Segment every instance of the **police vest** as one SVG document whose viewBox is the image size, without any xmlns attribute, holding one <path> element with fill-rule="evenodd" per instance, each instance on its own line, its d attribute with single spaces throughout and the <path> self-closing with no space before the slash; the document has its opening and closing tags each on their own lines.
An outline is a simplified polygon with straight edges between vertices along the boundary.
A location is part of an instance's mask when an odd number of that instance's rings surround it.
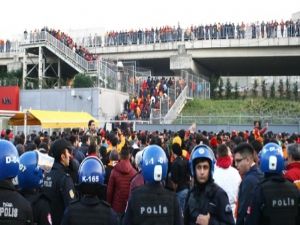
<svg viewBox="0 0 300 225">
<path fill-rule="evenodd" d="M 97 204 L 91 205 L 84 204 L 80 201 L 76 201 L 69 206 L 69 216 L 68 220 L 70 225 L 91 225 L 95 224 L 104 225 L 110 225 L 111 210 L 110 206 L 107 202 L 101 201 Z"/>
<path fill-rule="evenodd" d="M 264 222 L 264 224 L 280 225 L 284 224 L 285 225 L 296 225 L 296 219 L 298 214 L 299 194 L 297 189 L 295 185 L 286 180 L 282 178 L 275 179 L 269 179 L 265 180 L 261 183 L 262 193 L 265 199 L 264 203 L 262 207 L 262 219 Z"/>
<path fill-rule="evenodd" d="M 132 210 L 134 213 L 132 220 L 132 225 L 169 225 L 174 224 L 175 208 L 175 201 L 177 201 L 175 193 L 169 191 L 161 187 L 156 187 L 158 186 L 153 187 L 146 185 L 135 190 L 132 194 L 131 200 L 132 206 Z"/>
<path fill-rule="evenodd" d="M 216 184 L 212 183 L 210 184 L 206 184 L 208 185 L 205 190 L 201 191 L 201 192 L 196 190 L 195 188 L 190 191 L 189 192 L 186 201 L 188 202 L 186 203 L 188 210 L 188 215 L 190 224 L 195 224 L 197 218 L 199 214 L 203 214 L 204 215 L 208 213 L 210 213 L 212 217 L 216 217 L 216 205 L 217 205 L 214 199 L 217 191 L 219 187 Z"/>
<path fill-rule="evenodd" d="M 0 224 L 21 225 L 23 225 L 32 224 L 33 220 L 32 215 L 32 211 L 29 202 L 15 190 L 14 186 L 10 182 L 6 181 L 0 181 Z"/>
<path fill-rule="evenodd" d="M 47 224 L 51 224 L 52 222 L 52 220 L 50 212 L 50 201 L 44 194 L 36 192 L 26 193 L 22 192 L 23 195 L 31 204 L 33 215 L 34 225 L 42 224 L 46 225 Z"/>
<path fill-rule="evenodd" d="M 45 174 L 43 186 L 42 191 L 47 197 L 50 201 L 50 205 L 53 223 L 53 225 L 57 225 L 60 224 L 62 219 L 65 208 L 65 205 L 62 193 L 64 192 L 63 187 L 66 180 L 66 179 L 70 178 L 67 174 L 58 169 L 54 169 L 52 168 L 51 172 Z M 71 194 L 75 195 L 73 193 L 73 192 Z"/>
</svg>

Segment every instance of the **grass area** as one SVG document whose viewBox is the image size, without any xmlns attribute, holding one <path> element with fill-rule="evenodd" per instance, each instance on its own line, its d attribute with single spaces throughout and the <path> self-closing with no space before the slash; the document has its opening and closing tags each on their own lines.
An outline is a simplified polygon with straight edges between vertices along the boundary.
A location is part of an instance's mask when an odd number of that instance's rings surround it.
<svg viewBox="0 0 300 225">
<path fill-rule="evenodd" d="M 209 123 L 207 124 L 216 123 L 224 124 L 231 123 L 246 124 L 254 122 L 252 121 L 258 119 L 267 121 L 274 124 L 282 124 L 298 122 L 300 117 L 300 102 L 275 99 L 268 99 L 258 98 L 254 99 L 248 98 L 250 99 L 232 100 L 205 100 L 197 99 L 187 102 L 187 103 L 181 113 L 182 117 L 178 117 L 176 122 L 189 123 L 193 122 L 202 123 Z"/>
</svg>

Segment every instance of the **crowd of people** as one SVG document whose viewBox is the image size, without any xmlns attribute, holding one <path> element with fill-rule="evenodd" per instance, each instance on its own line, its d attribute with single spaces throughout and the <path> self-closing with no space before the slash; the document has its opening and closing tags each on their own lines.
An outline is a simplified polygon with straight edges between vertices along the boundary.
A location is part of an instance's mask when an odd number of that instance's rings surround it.
<svg viewBox="0 0 300 225">
<path fill-rule="evenodd" d="M 124 110 L 121 114 L 116 116 L 114 120 L 149 120 L 152 109 L 159 110 L 165 106 L 166 110 L 170 108 L 185 86 L 185 82 L 183 78 L 176 79 L 173 77 L 150 77 L 150 76 L 146 79 L 144 78 L 140 79 L 137 85 L 136 95 L 132 96 L 129 100 L 125 100 L 124 105 Z M 173 90 L 173 95 L 168 91 Z"/>
<path fill-rule="evenodd" d="M 50 29 L 47 27 L 45 27 L 40 30 L 41 31 L 38 30 L 30 31 L 29 35 L 28 32 L 26 29 L 24 32 L 24 40 L 27 41 L 29 36 L 29 42 L 34 42 L 34 41 L 39 39 L 41 34 L 43 34 L 40 32 L 46 32 L 53 36 L 71 49 L 76 53 L 88 61 L 92 61 L 97 59 L 97 55 L 90 53 L 88 49 L 80 45 L 77 45 L 74 41 L 69 35 L 64 32 L 60 31 L 61 30 Z"/>
<path fill-rule="evenodd" d="M 0 40 L 0 52 L 10 52 L 11 46 L 11 44 L 10 40 L 3 41 L 5 40 L 1 39 Z"/>
<path fill-rule="evenodd" d="M 208 40 L 221 39 L 267 38 L 288 37 L 300 37 L 300 20 L 295 21 L 291 20 L 283 21 L 272 20 L 267 22 L 255 22 L 247 24 L 243 22 L 235 24 L 236 23 L 221 23 L 221 22 L 203 25 L 192 25 L 184 30 L 179 24 L 177 27 L 166 26 L 158 28 L 150 28 L 135 30 L 115 31 L 107 32 L 104 38 L 104 46 L 134 45 L 139 44 L 143 44 L 160 43 L 180 41 Z"/>
<path fill-rule="evenodd" d="M 197 130 L 194 126 L 187 130 L 155 132 L 126 129 L 122 130 L 113 126 L 111 132 L 104 128 L 96 129 L 95 121 L 90 120 L 87 130 L 74 129 L 69 132 L 42 132 L 29 134 L 27 138 L 22 134 L 14 134 L 9 130 L 2 130 L 0 144 L 0 220 L 9 224 L 16 220 L 20 224 L 95 224 L 100 221 L 104 224 L 186 224 L 299 224 L 300 158 L 300 134 L 274 133 L 268 130 L 268 124 L 263 129 L 259 121 L 255 121 L 253 131 L 221 131 L 217 133 Z M 16 175 L 18 182 L 12 180 Z"/>
</svg>

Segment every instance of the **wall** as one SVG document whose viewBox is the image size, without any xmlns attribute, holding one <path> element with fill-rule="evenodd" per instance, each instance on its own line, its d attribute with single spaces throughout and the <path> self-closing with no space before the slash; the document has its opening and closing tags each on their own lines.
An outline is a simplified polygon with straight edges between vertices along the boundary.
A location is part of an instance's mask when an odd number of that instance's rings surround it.
<svg viewBox="0 0 300 225">
<path fill-rule="evenodd" d="M 20 110 L 27 109 L 53 110 L 81 112 L 87 112 L 94 116 L 95 118 L 100 119 L 109 119 L 120 113 L 123 109 L 123 102 L 128 98 L 128 94 L 111 90 L 100 88 L 79 88 L 75 89 L 67 88 L 65 89 L 53 89 L 31 90 L 21 90 L 20 99 Z"/>
<path fill-rule="evenodd" d="M 20 94 L 19 87 L 17 86 L 8 86 L 6 87 L 0 87 L 0 110 L 18 110 L 19 108 L 19 92 Z"/>
</svg>

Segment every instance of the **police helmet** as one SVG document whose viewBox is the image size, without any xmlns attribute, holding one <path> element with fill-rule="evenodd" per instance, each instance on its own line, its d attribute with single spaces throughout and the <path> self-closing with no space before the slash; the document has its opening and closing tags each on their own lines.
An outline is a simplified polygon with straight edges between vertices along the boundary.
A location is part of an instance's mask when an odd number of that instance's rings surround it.
<svg viewBox="0 0 300 225">
<path fill-rule="evenodd" d="M 190 161 L 189 159 L 190 169 L 191 175 L 194 176 L 195 174 L 195 168 L 197 159 L 204 158 L 202 159 L 207 159 L 209 160 L 210 168 L 210 174 L 213 175 L 214 169 L 215 159 L 214 154 L 210 147 L 206 146 L 208 145 L 201 144 L 194 147 L 191 154 Z"/>
<path fill-rule="evenodd" d="M 281 146 L 275 143 L 269 143 L 265 145 L 261 151 L 260 158 L 260 168 L 262 172 L 267 173 L 274 173 L 281 174 L 284 168 L 284 161 L 283 152 Z"/>
<path fill-rule="evenodd" d="M 168 165 L 168 160 L 166 155 L 164 151 L 160 146 L 156 145 L 148 145 L 143 151 L 141 166 L 142 174 L 146 182 L 151 182 L 149 183 L 157 182 L 161 181 L 165 179 L 167 175 Z"/>
<path fill-rule="evenodd" d="M 105 174 L 105 168 L 102 162 L 98 158 L 93 156 L 89 156 L 84 159 L 80 165 L 78 173 L 79 175 L 79 185 L 84 184 L 89 184 L 102 185 L 104 184 Z"/>
<path fill-rule="evenodd" d="M 18 176 L 18 183 L 20 188 L 23 189 L 27 189 L 38 188 L 42 186 L 43 180 L 43 171 L 38 165 L 38 153 L 35 151 L 28 151 L 24 153 L 23 153 L 20 158 L 20 164 Z"/>
<path fill-rule="evenodd" d="M 18 152 L 15 146 L 10 142 L 6 140 L 0 140 L 0 180 L 4 180 L 13 178 L 17 176 L 19 168 L 19 157 Z"/>
</svg>

